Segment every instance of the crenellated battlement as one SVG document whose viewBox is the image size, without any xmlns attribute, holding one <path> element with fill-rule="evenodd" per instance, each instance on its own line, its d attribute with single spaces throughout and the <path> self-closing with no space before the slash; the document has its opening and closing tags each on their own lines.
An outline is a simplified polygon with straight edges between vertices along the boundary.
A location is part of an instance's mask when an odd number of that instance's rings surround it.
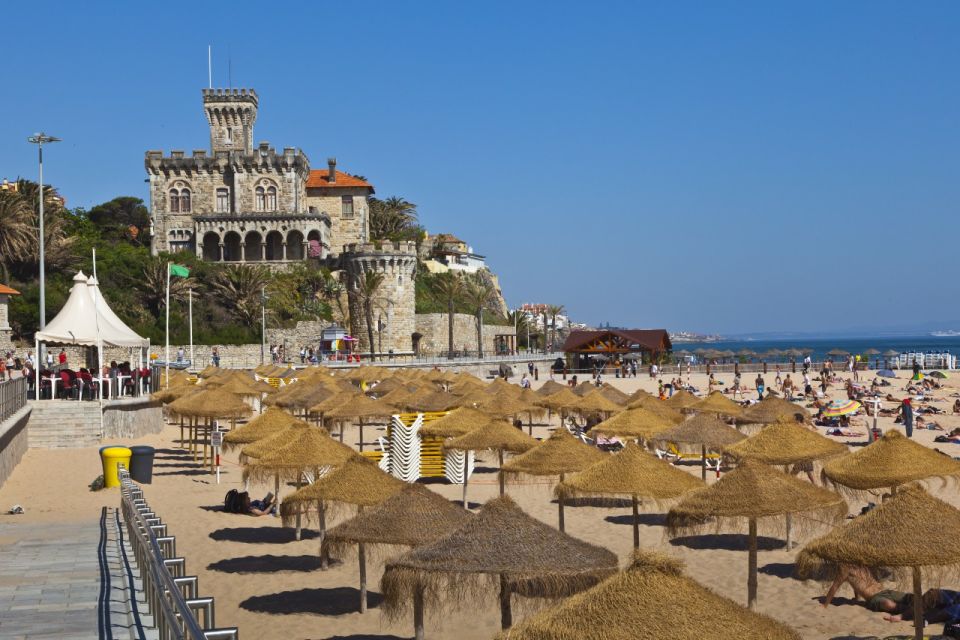
<svg viewBox="0 0 960 640">
<path fill-rule="evenodd" d="M 259 97 L 255 90 L 243 88 L 234 88 L 228 89 L 218 88 L 216 89 L 210 88 L 208 89 L 203 89 L 202 92 L 204 103 L 223 102 L 239 102 L 237 101 L 251 102 L 256 107 L 259 102 Z"/>
<path fill-rule="evenodd" d="M 303 151 L 293 147 L 286 147 L 280 152 L 265 142 L 261 142 L 258 148 L 251 153 L 246 153 L 242 150 L 229 151 L 221 149 L 210 154 L 205 150 L 193 150 L 189 156 L 184 150 L 171 150 L 167 156 L 162 150 L 150 150 L 145 153 L 145 167 L 148 173 L 158 175 L 170 172 L 207 174 L 222 173 L 228 169 L 240 173 L 267 173 L 273 170 L 286 172 L 293 170 L 305 177 L 309 172 L 309 159 Z"/>
<path fill-rule="evenodd" d="M 343 254 L 345 258 L 362 257 L 387 256 L 403 255 L 417 257 L 417 252 L 416 243 L 412 241 L 388 242 L 378 243 L 352 243 L 343 246 Z"/>
</svg>

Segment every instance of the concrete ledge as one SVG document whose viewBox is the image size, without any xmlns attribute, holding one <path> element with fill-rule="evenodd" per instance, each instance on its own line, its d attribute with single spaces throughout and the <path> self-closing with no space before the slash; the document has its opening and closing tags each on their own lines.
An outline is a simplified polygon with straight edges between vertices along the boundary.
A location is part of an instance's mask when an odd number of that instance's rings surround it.
<svg viewBox="0 0 960 640">
<path fill-rule="evenodd" d="M 1 487 L 23 457 L 28 448 L 28 435 L 27 426 L 32 408 L 28 405 L 23 407 L 15 414 L 0 424 L 0 485 Z"/>
<path fill-rule="evenodd" d="M 129 438 L 138 438 L 148 434 L 153 434 L 161 432 L 164 426 L 164 422 L 161 405 L 147 398 L 130 398 L 104 402 L 103 411 L 103 439 Z"/>
</svg>

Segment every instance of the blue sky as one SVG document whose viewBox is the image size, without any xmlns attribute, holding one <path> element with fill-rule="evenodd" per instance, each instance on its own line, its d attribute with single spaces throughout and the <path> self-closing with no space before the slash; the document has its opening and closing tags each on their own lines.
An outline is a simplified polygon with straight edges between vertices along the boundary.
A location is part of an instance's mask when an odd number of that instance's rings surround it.
<svg viewBox="0 0 960 640">
<path fill-rule="evenodd" d="M 4 7 L 5 36 L 0 45 L 6 75 L 0 107 L 0 177 L 35 176 L 35 150 L 24 138 L 39 129 L 65 138 L 47 154 L 46 173 L 73 205 L 88 206 L 122 194 L 146 197 L 142 154 L 148 149 L 203 149 L 208 143 L 199 90 L 207 85 L 206 45 L 214 45 L 214 86 L 227 85 L 229 58 L 233 87 L 254 87 L 262 97 L 255 139 L 303 149 L 318 168 L 333 154 L 342 169 L 369 177 L 380 196 L 401 195 L 419 205 L 422 222 L 433 232 L 452 232 L 469 241 L 501 277 L 507 301 L 561 303 L 584 322 L 721 332 L 838 330 L 849 327 L 960 326 L 957 247 L 960 199 L 960 4 L 949 2 L 670 2 L 522 2 L 60 3 L 37 1 Z"/>
</svg>

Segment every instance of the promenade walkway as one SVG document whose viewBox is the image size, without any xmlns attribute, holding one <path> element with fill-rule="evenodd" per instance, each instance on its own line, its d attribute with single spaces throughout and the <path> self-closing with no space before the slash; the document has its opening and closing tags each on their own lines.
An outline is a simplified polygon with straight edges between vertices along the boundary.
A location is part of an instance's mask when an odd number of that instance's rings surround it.
<svg viewBox="0 0 960 640">
<path fill-rule="evenodd" d="M 134 638 L 144 640 L 158 637 L 147 627 L 150 621 L 148 616 L 141 620 L 139 613 L 145 610 L 135 570 L 129 567 L 130 549 L 121 539 L 115 509 L 104 509 L 101 518 L 79 523 L 0 524 L 0 637 L 7 639 L 30 639 L 53 638 L 81 640 Z"/>
</svg>

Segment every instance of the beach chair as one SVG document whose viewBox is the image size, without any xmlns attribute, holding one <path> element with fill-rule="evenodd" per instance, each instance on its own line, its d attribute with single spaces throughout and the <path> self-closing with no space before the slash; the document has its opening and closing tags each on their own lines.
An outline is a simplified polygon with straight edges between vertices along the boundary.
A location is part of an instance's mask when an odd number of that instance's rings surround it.
<svg viewBox="0 0 960 640">
<path fill-rule="evenodd" d="M 668 461 L 672 463 L 676 463 L 685 460 L 702 460 L 701 453 L 685 453 L 680 451 L 675 443 L 667 442 L 664 449 L 657 448 L 655 452 L 657 457 Z M 708 469 L 719 471 L 722 460 L 722 455 L 717 453 L 709 452 L 706 455 L 706 465 Z"/>
</svg>

